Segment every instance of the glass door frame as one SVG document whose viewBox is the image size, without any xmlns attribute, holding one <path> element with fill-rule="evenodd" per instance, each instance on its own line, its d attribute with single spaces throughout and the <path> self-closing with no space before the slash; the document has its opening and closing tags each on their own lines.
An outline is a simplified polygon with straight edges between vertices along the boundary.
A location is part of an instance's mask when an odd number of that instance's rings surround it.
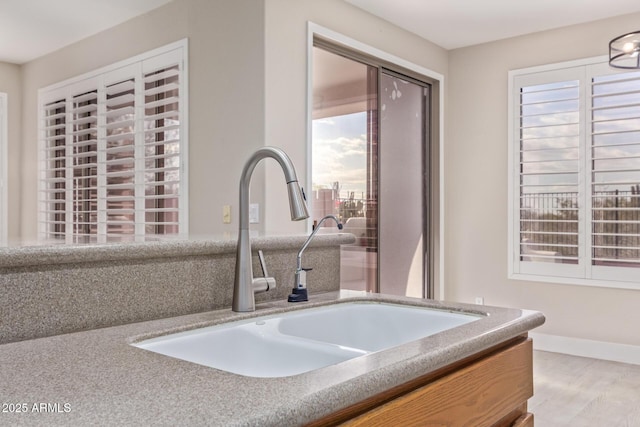
<svg viewBox="0 0 640 427">
<path fill-rule="evenodd" d="M 8 97 L 7 93 L 0 92 L 0 244 L 6 245 L 8 241 L 8 140 Z"/>
<path fill-rule="evenodd" d="M 431 212 L 432 189 L 431 156 L 432 136 L 430 131 L 432 124 L 432 83 L 426 81 L 425 77 L 411 76 L 404 73 L 401 67 L 388 68 L 390 66 L 379 66 L 378 71 L 378 94 L 382 93 L 382 74 L 406 81 L 421 87 L 423 91 L 422 102 L 422 110 L 423 114 L 421 143 L 422 177 L 422 234 L 423 238 L 422 255 L 422 268 L 423 298 L 433 298 L 434 292 L 433 273 L 433 248 Z M 379 117 L 377 124 L 378 144 L 381 144 L 382 128 L 382 121 Z M 378 156 L 377 170 L 381 170 L 381 160 Z M 380 111 L 382 103 L 380 95 L 378 101 L 378 111 Z M 378 250 L 378 267 L 380 264 L 380 254 Z M 377 291 L 380 292 L 379 278 Z M 378 237 L 380 234 L 378 222 Z M 378 268 L 378 277 L 380 273 Z"/>
</svg>

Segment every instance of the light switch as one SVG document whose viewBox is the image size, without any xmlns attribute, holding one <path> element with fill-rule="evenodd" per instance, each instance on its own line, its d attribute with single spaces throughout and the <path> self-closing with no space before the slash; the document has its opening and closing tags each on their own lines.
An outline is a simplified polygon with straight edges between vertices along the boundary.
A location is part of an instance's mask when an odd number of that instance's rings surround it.
<svg viewBox="0 0 640 427">
<path fill-rule="evenodd" d="M 259 204 L 255 203 L 249 205 L 249 223 L 254 224 L 260 223 L 259 222 Z"/>
<path fill-rule="evenodd" d="M 226 224 L 230 224 L 231 222 L 231 206 L 229 205 L 224 205 L 223 208 L 223 223 Z"/>
</svg>

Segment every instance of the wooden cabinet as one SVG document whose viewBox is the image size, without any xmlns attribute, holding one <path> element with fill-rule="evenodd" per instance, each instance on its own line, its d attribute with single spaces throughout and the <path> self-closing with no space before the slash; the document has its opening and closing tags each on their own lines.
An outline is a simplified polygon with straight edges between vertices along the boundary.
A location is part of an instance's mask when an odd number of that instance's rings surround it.
<svg viewBox="0 0 640 427">
<path fill-rule="evenodd" d="M 458 426 L 533 427 L 533 415 L 527 412 L 527 401 L 533 394 L 532 341 L 523 336 L 500 347 L 457 363 L 376 396 L 325 418 L 311 425 L 378 426 Z"/>
</svg>

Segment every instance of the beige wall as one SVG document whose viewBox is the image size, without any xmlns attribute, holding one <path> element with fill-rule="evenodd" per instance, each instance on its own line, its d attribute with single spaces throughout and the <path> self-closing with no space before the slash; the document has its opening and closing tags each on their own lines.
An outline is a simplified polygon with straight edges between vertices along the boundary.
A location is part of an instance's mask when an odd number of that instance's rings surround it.
<svg viewBox="0 0 640 427">
<path fill-rule="evenodd" d="M 8 205 L 7 209 L 8 233 L 8 239 L 11 240 L 17 238 L 20 232 L 19 227 L 20 211 L 21 190 L 20 181 L 20 172 L 21 122 L 22 124 L 21 111 L 22 100 L 21 91 L 21 74 L 19 65 L 0 62 L 0 91 L 7 94 L 7 104 L 8 109 L 7 120 L 8 136 L 7 147 L 8 157 L 7 161 L 8 195 L 7 199 Z"/>
<path fill-rule="evenodd" d="M 229 1 L 193 0 L 189 19 L 190 55 L 190 165 L 190 229 L 192 234 L 237 233 L 238 223 L 238 187 L 242 167 L 252 152 L 264 144 L 264 61 L 264 5 L 262 0 L 239 0 Z M 251 202 L 263 203 L 262 187 L 265 176 L 262 168 L 258 167 L 252 179 Z M 232 205 L 232 224 L 222 224 L 222 205 Z"/>
<path fill-rule="evenodd" d="M 507 280 L 507 174 L 507 74 L 509 70 L 607 54 L 608 41 L 616 36 L 636 29 L 640 14 L 600 21 L 451 51 L 449 57 L 449 79 L 446 115 L 445 177 L 446 243 L 445 266 L 447 299 L 472 303 L 475 296 L 484 296 L 486 304 L 519 307 L 541 310 L 547 317 L 547 323 L 538 331 L 547 334 L 640 346 L 640 336 L 635 325 L 640 324 L 640 292 L 636 291 Z"/>
</svg>

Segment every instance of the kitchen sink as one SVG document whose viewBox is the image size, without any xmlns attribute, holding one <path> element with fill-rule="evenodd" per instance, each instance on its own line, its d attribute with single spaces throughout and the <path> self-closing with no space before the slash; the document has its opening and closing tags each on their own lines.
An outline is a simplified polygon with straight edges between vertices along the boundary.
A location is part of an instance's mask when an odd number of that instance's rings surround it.
<svg viewBox="0 0 640 427">
<path fill-rule="evenodd" d="M 348 302 L 297 310 L 201 328 L 154 338 L 135 343 L 134 346 L 172 357 L 241 375 L 253 377 L 285 377 L 299 374 L 420 339 L 480 319 L 481 315 L 463 312 L 451 312 L 424 307 L 383 303 L 359 302 Z"/>
</svg>

